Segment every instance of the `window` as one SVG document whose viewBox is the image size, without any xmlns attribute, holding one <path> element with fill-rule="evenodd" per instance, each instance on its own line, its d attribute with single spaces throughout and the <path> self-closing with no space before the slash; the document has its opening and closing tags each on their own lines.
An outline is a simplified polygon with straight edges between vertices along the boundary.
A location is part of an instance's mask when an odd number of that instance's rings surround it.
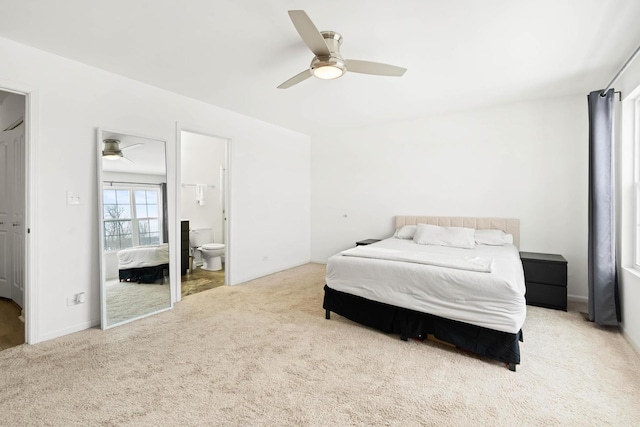
<svg viewBox="0 0 640 427">
<path fill-rule="evenodd" d="M 635 208 L 635 237 L 636 235 L 635 244 L 636 244 L 635 251 L 635 261 L 634 259 L 635 268 L 640 269 L 640 183 L 636 178 L 635 187 L 635 199 L 636 203 Z"/>
<path fill-rule="evenodd" d="M 640 269 L 640 99 L 637 99 L 634 104 L 633 130 L 634 170 L 635 216 L 634 220 L 635 230 L 635 244 L 634 265 L 636 269 Z"/>
<path fill-rule="evenodd" d="M 104 242 L 104 250 L 111 251 L 137 246 L 157 245 L 162 242 L 162 237 L 160 232 L 162 219 L 161 214 L 161 200 L 159 188 L 137 187 L 111 187 L 103 189 L 103 196 L 104 222 L 103 226 Z"/>
</svg>

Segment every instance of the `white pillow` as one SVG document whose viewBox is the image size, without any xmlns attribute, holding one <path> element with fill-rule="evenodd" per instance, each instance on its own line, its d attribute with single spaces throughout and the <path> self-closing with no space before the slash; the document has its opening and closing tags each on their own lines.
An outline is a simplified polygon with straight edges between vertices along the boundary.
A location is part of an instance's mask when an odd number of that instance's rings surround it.
<svg viewBox="0 0 640 427">
<path fill-rule="evenodd" d="M 474 234 L 475 230 L 471 228 L 455 227 L 443 227 L 427 224 L 418 224 L 416 232 L 413 241 L 418 244 L 429 245 L 445 246 L 463 248 L 475 248 Z"/>
<path fill-rule="evenodd" d="M 417 227 L 416 225 L 405 225 L 399 229 L 395 232 L 394 237 L 400 239 L 413 239 L 416 231 Z"/>
<path fill-rule="evenodd" d="M 475 240 L 476 244 L 484 245 L 501 246 L 507 244 L 506 237 L 507 236 L 504 231 L 495 229 L 483 229 L 481 230 L 475 230 Z"/>
</svg>

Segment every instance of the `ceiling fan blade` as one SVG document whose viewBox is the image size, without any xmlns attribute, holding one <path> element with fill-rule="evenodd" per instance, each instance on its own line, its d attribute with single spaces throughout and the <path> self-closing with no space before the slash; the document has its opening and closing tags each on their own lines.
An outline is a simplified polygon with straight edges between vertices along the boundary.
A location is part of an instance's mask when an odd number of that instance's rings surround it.
<svg viewBox="0 0 640 427">
<path fill-rule="evenodd" d="M 136 163 L 132 160 L 124 156 L 120 158 L 122 158 L 122 159 L 126 160 L 131 163 L 134 164 Z"/>
<path fill-rule="evenodd" d="M 387 64 L 368 61 L 347 59 L 345 63 L 348 72 L 350 72 L 386 76 L 393 76 L 400 77 L 406 72 L 406 68 L 391 65 Z"/>
<path fill-rule="evenodd" d="M 284 82 L 277 87 L 279 89 L 284 89 L 288 88 L 305 80 L 310 77 L 311 77 L 311 70 L 307 69 Z"/>
<path fill-rule="evenodd" d="M 144 145 L 143 143 L 136 143 L 125 147 L 121 147 L 121 150 L 126 150 L 132 148 L 133 148 Z"/>
<path fill-rule="evenodd" d="M 302 39 L 310 49 L 316 56 L 330 56 L 330 51 L 323 37 L 306 13 L 302 10 L 290 10 L 288 13 L 295 27 Z"/>
</svg>

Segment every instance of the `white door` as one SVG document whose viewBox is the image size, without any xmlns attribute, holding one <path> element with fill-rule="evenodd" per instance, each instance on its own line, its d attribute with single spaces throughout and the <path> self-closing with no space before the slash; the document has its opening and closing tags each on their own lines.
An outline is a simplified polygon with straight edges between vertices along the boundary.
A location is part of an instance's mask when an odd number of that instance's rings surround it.
<svg viewBox="0 0 640 427">
<path fill-rule="evenodd" d="M 24 232 L 25 178 L 24 160 L 25 152 L 24 126 L 22 125 L 15 130 L 0 132 L 0 288 L 0 296 L 13 299 L 22 308 L 24 303 L 24 248 L 25 236 Z"/>
<path fill-rule="evenodd" d="M 12 234 L 11 193 L 11 184 L 13 173 L 13 134 L 15 131 L 0 132 L 0 297 L 11 298 L 12 265 L 11 246 Z"/>
<path fill-rule="evenodd" d="M 11 282 L 12 288 L 12 293 L 11 297 L 20 307 L 24 307 L 24 292 L 25 240 L 25 144 L 24 123 L 14 130 L 18 132 L 13 138 L 13 177 L 11 202 L 12 206 L 12 278 Z"/>
</svg>

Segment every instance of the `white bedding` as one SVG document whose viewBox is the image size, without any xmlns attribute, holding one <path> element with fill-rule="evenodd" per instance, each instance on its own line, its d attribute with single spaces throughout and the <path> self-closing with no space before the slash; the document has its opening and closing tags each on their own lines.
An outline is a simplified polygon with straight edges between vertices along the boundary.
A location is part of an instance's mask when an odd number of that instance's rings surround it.
<svg viewBox="0 0 640 427">
<path fill-rule="evenodd" d="M 169 257 L 168 244 L 164 244 L 149 246 L 139 246 L 121 250 L 117 252 L 118 260 L 118 269 L 121 270 L 133 268 L 152 267 L 169 263 Z"/>
<path fill-rule="evenodd" d="M 475 249 L 467 249 L 417 244 L 412 241 L 390 238 L 371 245 L 368 252 L 410 251 L 415 253 L 417 258 L 426 257 L 430 254 L 438 259 L 449 257 L 453 260 L 476 257 L 491 260 L 491 272 L 481 272 L 419 263 L 354 256 L 346 256 L 342 253 L 332 256 L 327 262 L 326 283 L 331 289 L 363 297 L 368 299 L 508 333 L 517 333 L 524 323 L 526 312 L 524 276 L 518 250 L 514 245 L 494 246 L 477 245 Z"/>
<path fill-rule="evenodd" d="M 409 262 L 472 271 L 491 273 L 492 258 L 486 258 L 475 255 L 467 255 L 455 257 L 449 255 L 422 251 L 404 250 L 383 248 L 371 245 L 366 245 L 343 251 L 341 256 L 349 256 Z"/>
</svg>

